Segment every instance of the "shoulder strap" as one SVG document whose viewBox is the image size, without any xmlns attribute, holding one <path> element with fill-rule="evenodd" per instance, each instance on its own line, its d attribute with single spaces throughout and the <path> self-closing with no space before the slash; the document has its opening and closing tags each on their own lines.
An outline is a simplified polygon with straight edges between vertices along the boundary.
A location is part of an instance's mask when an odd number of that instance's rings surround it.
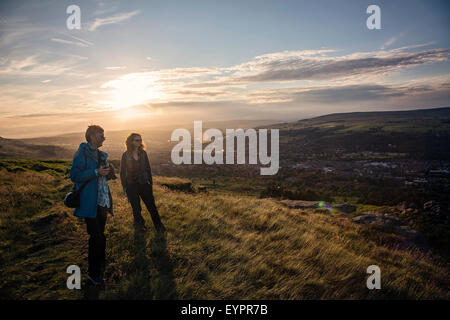
<svg viewBox="0 0 450 320">
<path fill-rule="evenodd" d="M 97 158 L 98 162 L 97 164 L 97 168 L 100 168 L 101 159 L 101 155 L 99 150 L 97 148 Z"/>
</svg>

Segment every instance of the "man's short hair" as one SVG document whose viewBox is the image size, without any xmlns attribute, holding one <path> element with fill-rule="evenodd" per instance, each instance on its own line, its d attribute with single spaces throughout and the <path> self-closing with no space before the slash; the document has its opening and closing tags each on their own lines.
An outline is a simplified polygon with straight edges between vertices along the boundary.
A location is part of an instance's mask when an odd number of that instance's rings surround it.
<svg viewBox="0 0 450 320">
<path fill-rule="evenodd" d="M 97 125 L 89 125 L 85 133 L 85 137 L 87 142 L 90 142 L 90 136 L 94 134 L 101 133 L 105 132 L 103 131 L 105 130 L 101 127 Z"/>
</svg>

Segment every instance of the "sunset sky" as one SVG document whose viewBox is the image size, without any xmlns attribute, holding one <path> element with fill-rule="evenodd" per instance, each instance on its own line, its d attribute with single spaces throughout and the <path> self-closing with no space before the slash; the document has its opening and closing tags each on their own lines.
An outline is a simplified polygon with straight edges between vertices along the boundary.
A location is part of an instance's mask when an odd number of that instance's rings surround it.
<svg viewBox="0 0 450 320">
<path fill-rule="evenodd" d="M 30 137 L 84 131 L 88 124 L 99 124 L 108 130 L 141 128 L 199 120 L 270 119 L 276 121 L 291 121 L 313 116 L 339 112 L 418 109 L 449 106 L 450 96 L 449 31 L 450 1 L 230 1 L 58 1 L 3 1 L 0 6 L 0 136 L 10 138 Z M 375 3 L 381 7 L 381 30 L 370 30 L 366 27 L 367 7 Z M 81 9 L 81 30 L 68 30 L 66 7 L 76 3 Z"/>
</svg>

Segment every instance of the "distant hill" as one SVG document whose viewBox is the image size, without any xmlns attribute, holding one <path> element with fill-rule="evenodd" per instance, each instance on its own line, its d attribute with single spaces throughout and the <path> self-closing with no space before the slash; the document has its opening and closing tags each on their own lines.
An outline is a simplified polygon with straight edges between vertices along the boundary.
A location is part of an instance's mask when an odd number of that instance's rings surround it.
<svg viewBox="0 0 450 320">
<path fill-rule="evenodd" d="M 370 153 L 384 154 L 384 156 L 398 156 L 422 159 L 433 159 L 446 160 L 450 159 L 450 108 L 438 108 L 432 109 L 401 111 L 338 113 L 287 123 L 275 124 L 269 128 L 280 128 L 280 154 L 285 155 L 282 159 L 315 158 L 339 158 L 351 156 L 363 153 L 370 156 Z"/>
<path fill-rule="evenodd" d="M 423 132 L 429 130 L 450 130 L 450 107 L 445 108 L 423 109 L 416 110 L 396 111 L 364 112 L 337 113 L 286 123 L 272 125 L 272 127 L 285 128 L 285 129 L 314 127 L 321 128 L 326 128 L 345 125 L 347 131 L 372 131 L 375 129 L 381 129 L 385 131 L 409 132 L 414 131 L 418 131 Z"/>
<path fill-rule="evenodd" d="M 450 107 L 418 110 L 370 112 L 337 113 L 291 122 L 274 124 L 274 121 L 262 120 L 205 121 L 202 129 L 217 128 L 224 132 L 225 128 L 280 128 L 280 161 L 294 162 L 303 159 L 353 159 L 372 157 L 406 157 L 416 159 L 429 159 L 446 160 L 450 159 Z M 24 158 L 71 159 L 79 144 L 85 140 L 83 131 L 55 136 L 23 139 L 0 139 L 0 158 Z M 152 163 L 170 162 L 170 152 L 175 143 L 170 141 L 172 131 L 177 128 L 184 128 L 193 131 L 193 122 L 148 129 L 109 131 L 105 132 L 106 140 L 102 149 L 108 153 L 111 159 L 119 159 L 125 148 L 125 139 L 132 131 L 142 133 Z"/>
<path fill-rule="evenodd" d="M 53 159 L 72 159 L 74 153 L 77 149 L 80 143 L 85 141 L 84 132 L 74 132 L 61 135 L 19 139 L 14 139 L 0 138 L 0 158 Z M 174 144 L 169 142 L 172 131 L 178 128 L 185 128 L 191 131 L 193 130 L 193 122 L 188 123 L 183 123 L 157 126 L 151 129 L 142 129 L 107 131 L 105 132 L 106 140 L 102 149 L 108 153 L 111 159 L 120 159 L 122 153 L 125 149 L 125 141 L 127 136 L 134 131 L 142 134 L 152 163 L 166 162 L 170 160 L 170 151 Z M 272 124 L 274 120 L 231 120 L 227 121 L 203 121 L 203 129 L 212 128 L 218 128 L 222 130 L 226 128 L 247 128 Z"/>
<path fill-rule="evenodd" d="M 54 145 L 42 144 L 30 144 L 18 139 L 8 139 L 0 137 L 0 158 L 17 158 L 36 159 L 40 158 L 51 159 L 67 159 L 72 157 L 73 153 L 69 150 L 63 147 Z"/>
</svg>

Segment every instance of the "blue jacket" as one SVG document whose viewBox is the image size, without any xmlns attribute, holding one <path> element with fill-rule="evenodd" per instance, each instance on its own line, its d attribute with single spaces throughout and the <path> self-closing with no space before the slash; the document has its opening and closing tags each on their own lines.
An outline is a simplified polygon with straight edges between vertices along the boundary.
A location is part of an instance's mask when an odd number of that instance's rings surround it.
<svg viewBox="0 0 450 320">
<path fill-rule="evenodd" d="M 89 143 L 83 142 L 80 145 L 77 151 L 75 152 L 70 173 L 70 179 L 74 182 L 76 191 L 78 190 L 84 182 L 93 177 L 96 177 L 87 184 L 81 192 L 80 197 L 80 207 L 74 210 L 73 214 L 78 217 L 82 217 L 95 218 L 97 213 L 98 178 L 96 172 L 98 161 L 96 150 L 90 147 Z M 109 192 L 110 202 L 111 206 L 109 209 L 110 214 L 113 215 L 113 205 L 110 190 Z M 108 154 L 100 150 L 102 160 L 106 161 Z"/>
</svg>

